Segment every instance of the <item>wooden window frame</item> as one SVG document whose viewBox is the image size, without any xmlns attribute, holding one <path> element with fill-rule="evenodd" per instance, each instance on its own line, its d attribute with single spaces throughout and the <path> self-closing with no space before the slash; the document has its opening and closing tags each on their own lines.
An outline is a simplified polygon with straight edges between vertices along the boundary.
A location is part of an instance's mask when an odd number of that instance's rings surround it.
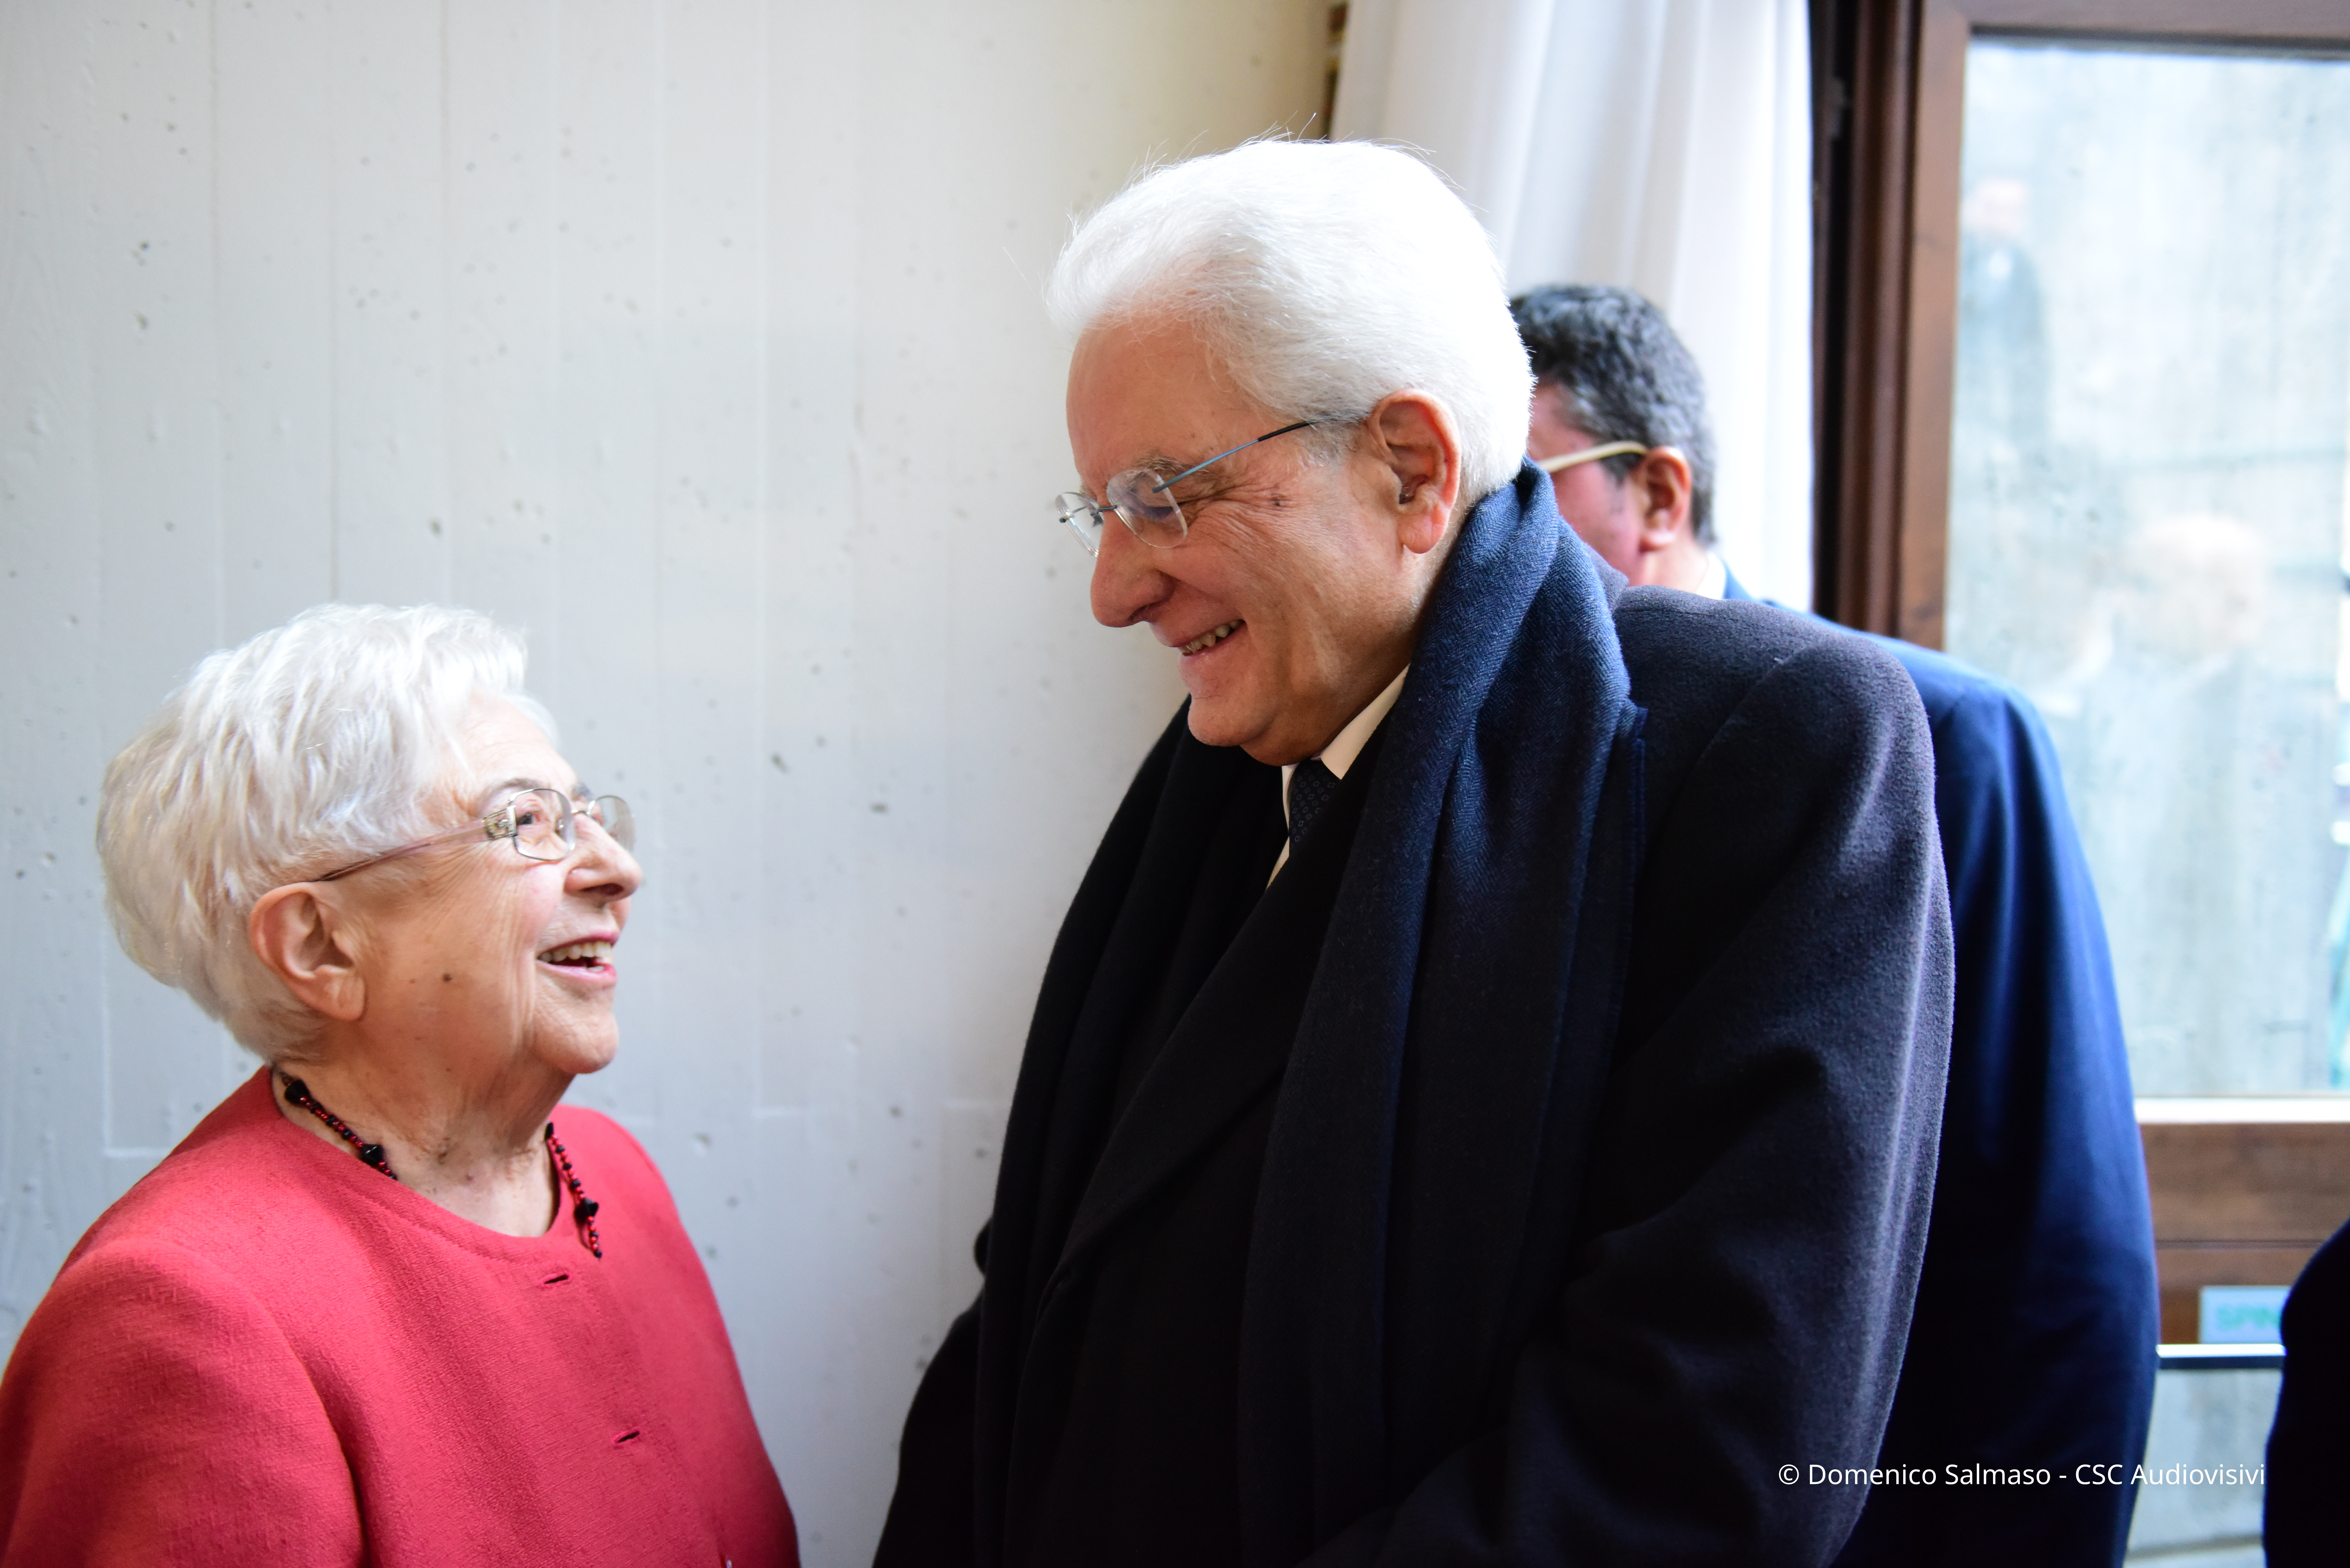
<svg viewBox="0 0 2350 1568">
<path fill-rule="evenodd" d="M 1977 35 L 2330 55 L 2350 52 L 2350 18 L 2340 0 L 1812 0 L 1814 120 L 1815 608 L 1836 621 L 1939 649 L 1943 643 L 1958 295 L 1960 188 L 1967 49 Z M 2210 1284 L 2288 1284 L 2338 1220 L 2350 1164 L 2350 1125 L 2313 1111 L 2308 1124 L 2189 1104 L 2175 1107 L 2201 1118 L 2140 1113 L 2166 1342 L 2195 1339 L 2200 1289 Z"/>
<path fill-rule="evenodd" d="M 1943 640 L 1959 244 L 1960 178 L 1967 47 L 1977 34 L 2292 53 L 2350 53 L 2350 20 L 2340 0 L 1812 0 L 1814 119 L 1814 608 L 1833 620 L 1939 649 Z"/>
</svg>

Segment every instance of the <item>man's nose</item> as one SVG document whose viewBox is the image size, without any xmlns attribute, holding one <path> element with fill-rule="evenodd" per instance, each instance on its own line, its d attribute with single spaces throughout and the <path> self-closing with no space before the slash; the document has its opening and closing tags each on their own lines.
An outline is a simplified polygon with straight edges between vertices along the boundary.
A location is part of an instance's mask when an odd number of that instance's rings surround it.
<svg viewBox="0 0 2350 1568">
<path fill-rule="evenodd" d="M 1091 607 L 1097 621 L 1106 627 L 1119 628 L 1133 624 L 1166 596 L 1169 583 L 1155 559 L 1160 554 L 1139 541 L 1115 514 L 1108 518 L 1101 531 L 1090 584 Z"/>
</svg>

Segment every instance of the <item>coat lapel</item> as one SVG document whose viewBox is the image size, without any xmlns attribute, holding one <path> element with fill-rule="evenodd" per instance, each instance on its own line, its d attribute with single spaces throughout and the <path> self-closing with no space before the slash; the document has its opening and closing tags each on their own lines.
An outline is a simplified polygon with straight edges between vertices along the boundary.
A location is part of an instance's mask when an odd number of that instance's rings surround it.
<svg viewBox="0 0 2350 1568">
<path fill-rule="evenodd" d="M 1167 974 L 1170 964 L 1183 965 L 1194 933 L 1187 929 L 1206 867 L 1234 845 L 1236 820 L 1277 809 L 1265 770 L 1241 753 L 1203 746 L 1185 732 L 1179 737 L 1148 836 L 1085 992 L 1050 1097 L 1052 1112 L 1033 1154 L 1038 1169 L 1035 1220 L 1023 1265 L 1026 1314 L 1041 1311 L 1047 1282 L 1062 1253 L 1077 1210 L 1092 1183 L 1115 1105 L 1121 1065 L 1137 1032 L 1146 1028 L 1161 986 L 1188 977 Z M 1007 1135 L 1006 1158 L 1015 1153 Z"/>
<path fill-rule="evenodd" d="M 1307 850 L 1296 857 L 1265 891 L 1173 1029 L 1111 1134 L 1075 1218 L 1053 1284 L 1082 1270 L 1087 1256 L 1278 1078 L 1286 1062 L 1336 896 L 1371 766 L 1367 752 L 1326 810 L 1336 819 L 1324 821 Z"/>
<path fill-rule="evenodd" d="M 975 1388 L 974 1472 L 979 1568 L 1001 1563 L 1014 1419 L 1043 1293 L 1091 1171 L 1117 1071 L 1113 1032 L 1125 1029 L 1180 919 L 1180 901 L 1196 879 L 1197 861 L 1233 790 L 1245 787 L 1250 762 L 1243 754 L 1201 746 L 1188 735 L 1188 706 L 1174 716 L 1122 802 L 1055 940 L 1023 1058 L 1006 1133 L 987 1241 Z"/>
</svg>

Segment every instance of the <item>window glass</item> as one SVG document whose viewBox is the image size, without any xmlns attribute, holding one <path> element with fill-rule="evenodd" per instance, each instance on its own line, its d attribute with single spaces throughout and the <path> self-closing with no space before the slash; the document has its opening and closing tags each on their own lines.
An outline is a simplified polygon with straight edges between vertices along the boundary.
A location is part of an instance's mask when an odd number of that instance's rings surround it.
<svg viewBox="0 0 2350 1568">
<path fill-rule="evenodd" d="M 2286 1093 L 2348 1086 L 2350 772 L 2345 462 L 2350 424 L 2350 61 L 1983 41 L 1968 54 L 1946 637 L 1950 650 L 2020 685 L 2046 717 L 2102 899 L 2138 1093 L 2174 1096 Z"/>
</svg>

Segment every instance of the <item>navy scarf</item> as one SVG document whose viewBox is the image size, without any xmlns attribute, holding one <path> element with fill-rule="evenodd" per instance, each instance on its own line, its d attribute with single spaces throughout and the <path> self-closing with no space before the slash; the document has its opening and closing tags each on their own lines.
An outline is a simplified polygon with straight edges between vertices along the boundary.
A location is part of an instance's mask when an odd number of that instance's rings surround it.
<svg viewBox="0 0 2350 1568">
<path fill-rule="evenodd" d="M 1396 708 L 1284 1081 L 1260 1189 L 1243 1321 L 1241 1462 L 1244 1534 L 1251 1563 L 1286 1563 L 1396 1498 L 1489 1417 L 1537 1311 L 1560 1288 L 1581 1176 L 1613 1042 L 1638 852 L 1638 720 L 1611 613 L 1623 579 L 1605 568 L 1560 518 L 1547 478 L 1530 466 L 1472 511 L 1436 587 L 1409 675 Z"/>
</svg>

